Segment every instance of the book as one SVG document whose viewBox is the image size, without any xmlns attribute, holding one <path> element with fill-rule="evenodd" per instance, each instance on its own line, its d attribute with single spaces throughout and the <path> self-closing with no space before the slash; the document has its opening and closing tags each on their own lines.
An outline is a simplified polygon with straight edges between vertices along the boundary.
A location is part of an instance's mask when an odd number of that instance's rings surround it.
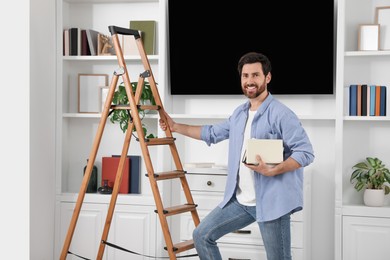
<svg viewBox="0 0 390 260">
<path fill-rule="evenodd" d="M 361 116 L 367 116 L 367 86 L 368 85 L 365 84 L 361 85 Z"/>
<path fill-rule="evenodd" d="M 350 88 L 349 101 L 349 115 L 352 116 L 357 116 L 357 85 L 355 84 L 351 85 L 350 84 L 349 90 Z"/>
<path fill-rule="evenodd" d="M 141 156 L 131 155 L 130 156 L 130 182 L 130 193 L 133 194 L 141 194 L 141 177 L 140 179 L 141 173 Z"/>
<path fill-rule="evenodd" d="M 387 95 L 386 86 L 381 86 L 380 89 L 380 96 L 379 115 L 382 116 L 386 116 L 386 109 Z"/>
<path fill-rule="evenodd" d="M 69 29 L 64 29 L 63 36 L 63 55 L 65 56 L 69 56 Z"/>
<path fill-rule="evenodd" d="M 87 30 L 82 29 L 81 32 L 81 55 L 84 56 L 90 56 L 90 51 L 89 47 L 88 42 L 86 31 Z"/>
<path fill-rule="evenodd" d="M 377 85 L 376 84 L 375 91 L 375 116 L 379 116 L 380 114 L 380 90 L 381 86 Z"/>
<path fill-rule="evenodd" d="M 361 104 L 362 98 L 362 85 L 359 84 L 357 87 L 357 106 L 356 104 L 357 108 L 357 116 L 361 116 L 362 114 L 362 108 Z"/>
<path fill-rule="evenodd" d="M 256 155 L 260 155 L 263 161 L 268 164 L 277 164 L 283 162 L 283 143 L 282 139 L 248 139 L 246 145 L 246 149 L 243 156 L 242 161 L 247 164 L 257 164 Z"/>
<path fill-rule="evenodd" d="M 86 29 L 86 33 L 89 47 L 91 55 L 94 56 L 98 55 L 97 54 L 97 46 L 98 34 L 99 32 L 92 29 Z"/>
<path fill-rule="evenodd" d="M 370 85 L 370 114 L 368 115 L 373 116 L 375 116 L 375 108 L 376 92 L 376 86 L 374 85 Z"/>
<path fill-rule="evenodd" d="M 101 184 L 103 187 L 103 183 L 104 179 L 109 181 L 109 185 L 112 189 L 114 186 L 115 180 L 119 164 L 120 158 L 121 157 L 102 157 L 102 184 Z M 128 194 L 130 191 L 130 158 L 126 158 L 126 160 L 124 164 L 122 177 L 121 184 L 119 189 L 119 193 L 124 194 Z"/>
<path fill-rule="evenodd" d="M 121 46 L 123 54 L 124 55 L 139 55 L 139 53 L 136 41 L 134 36 L 132 35 L 122 35 L 122 41 Z M 141 35 L 141 32 L 140 33 Z"/>
<path fill-rule="evenodd" d="M 129 24 L 130 29 L 137 30 L 141 31 L 141 38 L 145 51 L 146 55 L 152 55 L 156 54 L 156 21 L 152 20 L 131 20 Z"/>
<path fill-rule="evenodd" d="M 130 182 L 129 193 L 136 194 L 140 194 L 141 192 L 141 177 L 140 179 L 141 171 L 141 156 L 135 155 L 128 155 L 127 157 L 130 161 L 130 167 L 129 171 L 130 177 Z M 120 155 L 112 155 L 112 157 L 119 158 L 120 158 Z"/>
<path fill-rule="evenodd" d="M 73 28 L 69 28 L 69 55 L 72 56 L 76 56 L 81 54 L 81 33 L 79 28 L 75 28 L 75 27 Z"/>
</svg>

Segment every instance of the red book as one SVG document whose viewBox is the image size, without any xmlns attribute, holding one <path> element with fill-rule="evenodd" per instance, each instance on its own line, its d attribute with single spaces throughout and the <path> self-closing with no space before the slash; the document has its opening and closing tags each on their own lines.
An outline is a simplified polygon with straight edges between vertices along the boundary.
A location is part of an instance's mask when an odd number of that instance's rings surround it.
<svg viewBox="0 0 390 260">
<path fill-rule="evenodd" d="M 103 180 L 108 180 L 108 184 L 112 189 L 114 186 L 115 180 L 117 172 L 120 159 L 120 157 L 102 157 L 102 181 L 101 185 L 103 186 Z M 126 158 L 125 161 L 123 169 L 122 179 L 121 184 L 119 189 L 119 193 L 125 194 L 129 194 L 130 180 L 129 176 L 130 170 L 130 158 Z"/>
</svg>

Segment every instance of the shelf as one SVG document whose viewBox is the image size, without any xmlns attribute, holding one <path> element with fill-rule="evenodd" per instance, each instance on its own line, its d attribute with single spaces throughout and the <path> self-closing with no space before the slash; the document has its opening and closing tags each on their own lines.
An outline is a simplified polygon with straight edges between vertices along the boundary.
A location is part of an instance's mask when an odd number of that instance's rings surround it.
<svg viewBox="0 0 390 260">
<path fill-rule="evenodd" d="M 158 0 L 113 0 L 115 1 L 111 0 L 64 0 L 64 2 L 81 4 L 90 3 L 143 3 L 154 2 L 158 2 Z"/>
<path fill-rule="evenodd" d="M 117 61 L 117 56 L 113 55 L 108 55 L 110 56 L 63 56 L 63 60 L 66 61 Z M 141 60 L 140 56 L 136 56 L 124 56 L 125 60 L 128 61 L 141 61 Z M 148 57 L 149 61 L 158 61 L 159 56 L 157 55 L 149 55 Z"/>
<path fill-rule="evenodd" d="M 225 119 L 229 118 L 230 115 L 226 114 L 170 114 L 171 117 L 177 119 Z M 335 116 L 333 115 L 297 115 L 299 119 L 304 120 L 335 120 Z"/>
<path fill-rule="evenodd" d="M 388 116 L 344 116 L 344 120 L 347 121 L 390 121 L 390 117 Z"/>
<path fill-rule="evenodd" d="M 368 217 L 378 217 L 389 218 L 390 216 L 390 208 L 389 206 L 377 207 L 370 207 L 362 205 L 344 205 L 342 209 L 342 212 L 343 216 L 347 216 Z"/>
<path fill-rule="evenodd" d="M 64 113 L 63 116 L 63 118 L 101 118 L 101 113 Z M 144 118 L 143 119 L 148 119 L 158 118 L 158 115 L 156 114 L 146 114 Z"/>
<path fill-rule="evenodd" d="M 152 195 L 138 194 L 118 194 L 117 200 L 116 204 L 123 204 L 140 205 L 155 206 L 155 202 Z M 107 195 L 95 193 L 86 193 L 83 202 L 88 203 L 109 204 L 111 199 L 111 195 Z M 76 203 L 78 197 L 78 193 L 63 193 L 57 196 L 57 200 L 63 202 Z"/>
<path fill-rule="evenodd" d="M 390 56 L 390 51 L 346 51 L 345 54 L 346 57 L 355 57 L 372 56 Z"/>
</svg>

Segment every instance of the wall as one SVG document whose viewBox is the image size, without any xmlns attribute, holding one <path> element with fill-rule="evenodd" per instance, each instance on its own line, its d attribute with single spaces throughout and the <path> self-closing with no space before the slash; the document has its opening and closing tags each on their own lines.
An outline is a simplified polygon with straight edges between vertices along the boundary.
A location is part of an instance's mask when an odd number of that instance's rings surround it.
<svg viewBox="0 0 390 260">
<path fill-rule="evenodd" d="M 50 0 L 30 0 L 31 5 L 30 36 L 31 41 L 30 48 L 31 52 L 30 57 L 30 68 L 31 72 L 30 81 L 30 194 L 30 259 L 35 260 L 52 260 L 54 251 L 55 201 L 55 99 L 55 77 L 56 73 L 55 58 L 55 5 L 56 1 Z"/>
<path fill-rule="evenodd" d="M 1 54 L 0 64 L 1 68 L 0 73 L 2 92 L 0 96 L 1 120 L 0 137 L 0 155 L 2 182 L 0 190 L 1 219 L 0 226 L 2 241 L 0 248 L 2 257 L 7 255 L 9 259 L 28 259 L 29 209 L 28 205 L 29 201 L 28 193 L 29 173 L 29 73 L 29 0 L 19 1 L 2 1 L 0 5 L 0 23 L 3 27 L 0 44 Z"/>
</svg>

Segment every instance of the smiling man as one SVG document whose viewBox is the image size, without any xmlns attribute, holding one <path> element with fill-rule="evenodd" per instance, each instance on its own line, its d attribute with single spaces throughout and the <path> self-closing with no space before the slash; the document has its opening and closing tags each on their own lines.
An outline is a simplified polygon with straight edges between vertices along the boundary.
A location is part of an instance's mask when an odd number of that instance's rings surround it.
<svg viewBox="0 0 390 260">
<path fill-rule="evenodd" d="M 236 108 L 231 116 L 224 122 L 212 125 L 190 125 L 177 123 L 166 113 L 160 120 L 160 127 L 164 130 L 168 127 L 174 132 L 196 139 L 205 141 L 207 145 L 214 144 L 229 138 L 228 165 L 228 174 L 223 201 L 200 222 L 193 232 L 193 238 L 197 252 L 201 260 L 216 260 L 222 259 L 216 241 L 221 237 L 233 231 L 241 229 L 254 222 L 258 223 L 268 260 L 291 260 L 291 252 L 290 215 L 303 209 L 303 168 L 314 161 L 314 152 L 310 141 L 298 118 L 293 111 L 273 97 L 266 87 L 271 80 L 271 64 L 268 58 L 261 53 L 251 52 L 242 56 L 238 63 L 238 72 L 241 78 L 241 88 L 248 101 Z M 283 139 L 284 154 L 282 163 L 275 165 L 269 165 L 263 162 L 262 158 L 258 155 L 256 165 L 248 165 L 240 162 L 246 148 L 245 141 L 251 138 L 262 139 Z"/>
</svg>

